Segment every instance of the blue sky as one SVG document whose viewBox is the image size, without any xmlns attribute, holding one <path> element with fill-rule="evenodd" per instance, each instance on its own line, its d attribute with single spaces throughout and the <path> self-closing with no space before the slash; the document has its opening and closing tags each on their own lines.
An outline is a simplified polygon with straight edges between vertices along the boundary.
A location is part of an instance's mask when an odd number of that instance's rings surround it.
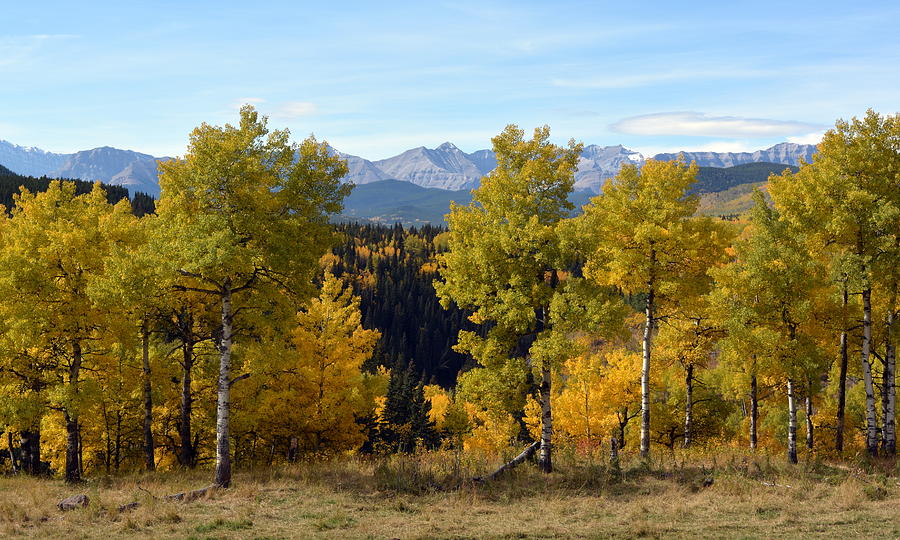
<svg viewBox="0 0 900 540">
<path fill-rule="evenodd" d="M 270 117 L 271 127 L 289 127 L 297 140 L 313 133 L 344 152 L 379 160 L 420 144 L 431 148 L 449 139 L 467 152 L 490 146 L 490 138 L 512 122 L 526 129 L 549 123 L 554 139 L 605 145 L 621 144 L 648 154 L 680 150 L 754 150 L 785 140 L 812 142 L 837 119 L 863 114 L 868 107 L 890 114 L 900 111 L 900 2 L 444 2 L 166 2 L 0 2 L 0 139 L 62 153 L 107 145 L 161 155 L 183 154 L 190 129 L 201 123 L 235 122 L 240 102 L 251 102 Z"/>
</svg>

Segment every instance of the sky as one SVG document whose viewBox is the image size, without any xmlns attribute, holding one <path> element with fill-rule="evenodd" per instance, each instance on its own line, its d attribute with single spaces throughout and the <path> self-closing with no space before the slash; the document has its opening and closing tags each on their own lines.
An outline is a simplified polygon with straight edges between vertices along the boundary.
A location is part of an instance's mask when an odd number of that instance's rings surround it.
<svg viewBox="0 0 900 540">
<path fill-rule="evenodd" d="M 454 1 L 444 2 L 162 1 L 146 2 L 28 2 L 0 0 L 0 140 L 62 153 L 108 145 L 157 155 L 184 155 L 190 131 L 199 124 L 236 123 L 241 103 L 250 103 L 268 117 L 270 128 L 289 128 L 295 141 L 313 134 L 343 152 L 379 160 L 418 146 L 434 147 L 448 140 L 467 152 L 490 147 L 490 139 L 511 122 L 526 130 L 549 124 L 553 139 L 561 143 L 573 138 L 586 144 L 621 145 L 648 155 L 679 150 L 752 151 L 784 141 L 814 143 L 837 119 L 863 115 L 868 107 L 887 115 L 900 112 L 900 2 L 699 2 L 527 2 Z"/>
</svg>

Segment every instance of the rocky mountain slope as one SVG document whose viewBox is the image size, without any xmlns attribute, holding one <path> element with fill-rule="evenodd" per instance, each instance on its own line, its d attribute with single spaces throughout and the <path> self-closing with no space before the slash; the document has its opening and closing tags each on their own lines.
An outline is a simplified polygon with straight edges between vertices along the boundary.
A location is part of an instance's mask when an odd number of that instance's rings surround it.
<svg viewBox="0 0 900 540">
<path fill-rule="evenodd" d="M 132 151 L 105 147 L 68 154 L 57 154 L 0 141 L 0 164 L 19 174 L 95 180 L 158 196 L 157 161 L 163 159 Z M 449 141 L 433 149 L 420 147 L 408 150 L 396 156 L 376 161 L 331 150 L 348 161 L 349 172 L 345 180 L 360 185 L 392 179 L 411 183 L 421 187 L 454 191 L 471 189 L 477 186 L 481 178 L 496 166 L 496 158 L 491 150 L 481 150 L 467 154 Z M 583 150 L 575 177 L 575 189 L 598 193 L 604 181 L 616 174 L 623 164 L 642 164 L 646 157 L 621 145 L 613 146 L 588 145 Z M 683 152 L 688 161 L 695 160 L 700 166 L 725 167 L 760 162 L 797 165 L 801 159 L 810 161 L 816 146 L 782 143 L 770 148 L 749 153 Z M 677 154 L 657 154 L 654 159 L 673 159 Z"/>
<path fill-rule="evenodd" d="M 496 166 L 496 158 L 491 150 L 480 150 L 469 154 L 464 152 L 448 141 L 434 149 L 419 147 L 390 158 L 372 162 L 359 157 L 340 154 L 347 159 L 351 171 L 345 179 L 359 185 L 387 179 L 406 181 L 425 188 L 435 188 L 453 191 L 471 189 L 477 186 L 481 178 Z M 612 146 L 587 145 L 583 150 L 575 177 L 575 189 L 598 193 L 605 180 L 616 175 L 623 164 L 641 165 L 646 159 L 643 155 L 620 145 Z M 816 146 L 782 143 L 765 150 L 745 153 L 684 152 L 687 161 L 695 160 L 702 167 L 731 167 L 737 165 L 762 162 L 789 165 L 798 165 L 800 160 L 810 161 Z M 668 160 L 676 158 L 678 154 L 658 154 L 653 158 Z"/>
<path fill-rule="evenodd" d="M 352 221 L 387 223 L 401 222 L 407 225 L 438 224 L 443 222 L 452 202 L 463 205 L 472 201 L 471 189 L 451 190 L 423 187 L 407 181 L 391 180 L 380 180 L 357 185 L 344 201 L 344 213 L 336 218 L 340 221 Z M 781 164 L 760 162 L 725 168 L 700 166 L 693 192 L 701 196 L 701 212 L 710 215 L 735 214 L 748 210 L 753 187 L 764 184 L 770 174 L 779 174 L 787 167 L 796 172 L 796 168 Z M 576 190 L 568 197 L 578 211 L 595 194 L 587 190 Z"/>
<path fill-rule="evenodd" d="M 372 163 L 389 178 L 410 182 L 423 187 L 453 190 L 470 189 L 476 185 L 480 178 L 496 166 L 496 162 L 492 154 L 482 152 L 474 159 L 450 142 L 446 142 L 434 149 L 422 147 L 414 148 L 394 157 Z"/>
<path fill-rule="evenodd" d="M 699 166 L 720 167 L 730 167 L 742 164 L 760 162 L 777 163 L 798 166 L 802 158 L 806 162 L 811 162 L 816 149 L 815 145 L 811 145 L 791 143 L 780 143 L 767 149 L 753 152 L 742 152 L 738 153 L 726 152 L 683 152 L 687 161 L 696 161 Z M 657 154 L 653 159 L 664 160 L 674 159 L 679 155 L 674 153 Z"/>
<path fill-rule="evenodd" d="M 15 173 L 36 177 L 72 178 L 90 181 L 99 180 L 107 184 L 125 187 L 132 193 L 142 192 L 158 197 L 157 161 L 161 159 L 147 154 L 108 147 L 104 147 L 67 154 L 53 153 L 35 148 L 19 146 L 5 141 L 0 141 L 0 163 Z"/>
</svg>

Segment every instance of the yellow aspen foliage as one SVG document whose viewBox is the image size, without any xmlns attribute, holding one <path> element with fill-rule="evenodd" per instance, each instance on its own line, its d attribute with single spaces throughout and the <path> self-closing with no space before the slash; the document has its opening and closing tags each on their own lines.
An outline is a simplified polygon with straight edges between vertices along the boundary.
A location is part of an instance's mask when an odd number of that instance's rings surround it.
<svg viewBox="0 0 900 540">
<path fill-rule="evenodd" d="M 616 177 L 605 184 L 601 195 L 594 198 L 575 222 L 587 256 L 584 275 L 600 285 L 616 287 L 626 293 L 643 295 L 645 319 L 644 325 L 642 379 L 641 452 L 643 457 L 649 456 L 650 442 L 651 363 L 654 337 L 659 321 L 672 314 L 683 301 L 705 293 L 709 283 L 707 270 L 721 259 L 732 235 L 729 228 L 707 218 L 694 218 L 699 199 L 689 191 L 699 169 L 695 164 L 688 165 L 681 158 L 673 161 L 648 160 L 643 166 L 624 165 Z"/>
<path fill-rule="evenodd" d="M 91 281 L 103 273 L 103 262 L 115 239 L 111 234 L 103 234 L 104 223 L 131 213 L 127 199 L 114 206 L 108 203 L 105 191 L 96 183 L 90 193 L 77 196 L 74 183 L 53 181 L 44 193 L 33 194 L 24 189 L 16 196 L 11 218 L 5 221 L 0 246 L 0 317 L 5 327 L 3 338 L 19 349 L 13 360 L 25 351 L 38 351 L 43 362 L 40 368 L 47 376 L 44 391 L 48 404 L 61 411 L 66 428 L 65 480 L 77 483 L 81 478 L 83 449 L 80 444 L 81 415 L 86 412 L 92 399 L 92 363 L 103 347 L 99 340 L 111 321 L 107 310 L 95 303 L 88 293 Z"/>
<path fill-rule="evenodd" d="M 638 409 L 640 400 L 640 355 L 620 347 L 607 346 L 598 351 L 583 354 L 568 360 L 564 367 L 566 381 L 562 392 L 558 398 L 558 420 L 561 430 L 569 435 L 578 448 L 591 448 L 599 445 L 613 435 L 617 436 L 623 412 L 626 408 Z"/>
<path fill-rule="evenodd" d="M 430 402 L 431 406 L 429 413 L 429 418 L 434 422 L 437 429 L 444 430 L 445 426 L 445 416 L 452 402 L 451 395 L 438 385 L 424 385 L 424 397 Z"/>
<path fill-rule="evenodd" d="M 357 418 L 374 415 L 376 407 L 375 393 L 383 390 L 377 376 L 366 376 L 361 371 L 362 363 L 370 357 L 380 336 L 377 331 L 362 329 L 359 301 L 338 277 L 326 274 L 319 297 L 313 299 L 297 315 L 297 324 L 285 346 L 275 355 L 272 349 L 260 348 L 248 354 L 254 370 L 262 372 L 257 383 L 246 387 L 255 406 L 241 422 L 242 426 L 252 425 L 257 432 L 268 433 L 270 438 L 298 438 L 299 451 L 315 452 L 353 450 L 366 440 Z"/>
<path fill-rule="evenodd" d="M 214 484 L 228 488 L 232 477 L 230 409 L 232 385 L 242 376 L 232 377 L 232 352 L 236 337 L 249 333 L 242 311 L 266 311 L 255 303 L 267 295 L 267 307 L 275 310 L 313 295 L 312 279 L 318 271 L 317 261 L 335 239 L 326 215 L 341 211 L 341 202 L 352 187 L 339 181 L 347 173 L 346 162 L 329 153 L 327 145 L 310 137 L 300 144 L 291 144 L 288 130 L 268 130 L 266 117 L 261 117 L 251 105 L 241 107 L 239 125 L 212 126 L 204 123 L 192 132 L 186 156 L 159 163 L 161 195 L 158 207 L 160 226 L 156 240 L 168 255 L 161 263 L 180 278 L 177 288 L 206 295 L 217 300 L 221 309 L 222 331 L 218 332 L 219 370 L 217 382 L 216 461 Z"/>
<path fill-rule="evenodd" d="M 479 452 L 488 456 L 497 456 L 508 450 L 515 440 L 520 430 L 520 425 L 510 414 L 493 412 L 467 404 L 467 410 L 472 426 L 471 430 L 468 435 L 464 437 L 463 443 L 465 452 Z"/>
</svg>

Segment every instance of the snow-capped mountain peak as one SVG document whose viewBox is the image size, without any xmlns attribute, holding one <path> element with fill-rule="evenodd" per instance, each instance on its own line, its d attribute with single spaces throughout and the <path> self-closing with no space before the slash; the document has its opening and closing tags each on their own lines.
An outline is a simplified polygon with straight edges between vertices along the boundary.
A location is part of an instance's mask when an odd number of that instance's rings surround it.
<svg viewBox="0 0 900 540">
<path fill-rule="evenodd" d="M 490 149 L 466 153 L 451 142 L 446 142 L 433 149 L 422 146 L 408 150 L 394 157 L 373 161 L 329 147 L 329 151 L 347 161 L 349 171 L 345 180 L 359 185 L 390 179 L 405 181 L 424 187 L 451 190 L 471 189 L 477 186 L 481 178 L 496 167 L 496 157 Z M 75 178 L 98 180 L 158 196 L 157 161 L 163 159 L 133 151 L 104 147 L 68 154 L 58 154 L 35 148 L 19 146 L 0 140 L 0 164 L 14 172 L 25 175 Z M 588 145 L 583 149 L 575 176 L 575 189 L 598 192 L 606 179 L 615 176 L 624 164 L 641 165 L 646 157 L 621 145 L 610 146 Z M 725 167 L 760 161 L 797 165 L 800 159 L 810 162 L 816 146 L 790 143 L 781 143 L 765 150 L 739 153 L 685 152 L 685 158 L 702 166 Z M 657 154 L 654 159 L 674 159 L 678 154 Z"/>
</svg>

